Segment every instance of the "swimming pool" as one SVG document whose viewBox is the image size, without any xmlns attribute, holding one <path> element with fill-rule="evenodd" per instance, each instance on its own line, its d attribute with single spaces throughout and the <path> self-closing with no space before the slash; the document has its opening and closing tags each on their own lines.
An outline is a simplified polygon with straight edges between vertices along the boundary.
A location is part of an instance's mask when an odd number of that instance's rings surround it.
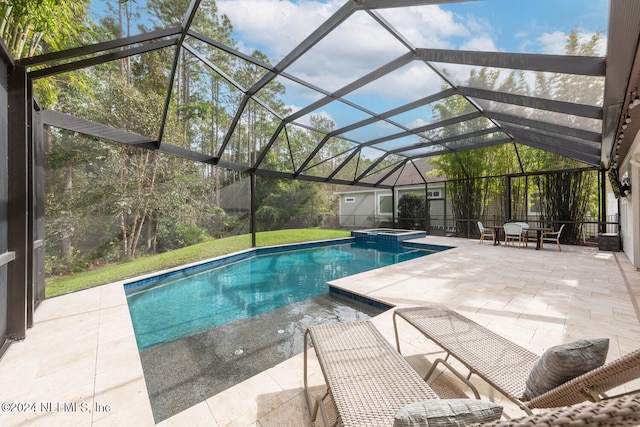
<svg viewBox="0 0 640 427">
<path fill-rule="evenodd" d="M 220 259 L 198 266 L 125 285 L 125 291 L 138 345 L 141 349 L 189 335 L 236 320 L 250 317 L 329 292 L 328 281 L 427 255 L 447 248 L 420 246 L 386 246 L 356 241 L 352 239 L 342 239 L 336 242 L 322 242 L 311 244 L 256 249 Z"/>
</svg>

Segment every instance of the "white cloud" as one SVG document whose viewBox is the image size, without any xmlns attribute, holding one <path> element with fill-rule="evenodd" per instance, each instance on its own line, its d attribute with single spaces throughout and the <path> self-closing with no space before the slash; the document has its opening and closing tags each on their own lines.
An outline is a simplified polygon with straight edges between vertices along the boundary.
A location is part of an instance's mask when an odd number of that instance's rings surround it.
<svg viewBox="0 0 640 427">
<path fill-rule="evenodd" d="M 219 0 L 217 4 L 218 10 L 229 17 L 236 32 L 242 35 L 242 39 L 248 50 L 256 48 L 266 52 L 275 63 L 281 59 L 318 27 L 342 5 L 342 0 L 332 0 L 325 3 L 314 1 L 301 1 L 296 3 L 286 0 Z M 269 51 L 264 51 L 267 46 Z"/>
<path fill-rule="evenodd" d="M 409 40 L 415 47 L 424 48 L 452 48 L 454 44 L 450 38 L 468 37 L 471 33 L 469 28 L 463 23 L 462 19 L 458 17 L 452 12 L 443 10 L 437 5 L 415 7 L 383 10 L 378 12 L 383 16 Z"/>
<path fill-rule="evenodd" d="M 357 13 L 327 36 L 290 67 L 287 72 L 306 80 L 328 91 L 335 91 L 350 82 L 371 72 L 381 66 L 406 53 L 407 49 L 403 46 L 365 13 Z M 375 43 L 370 42 L 375 39 Z"/>
<path fill-rule="evenodd" d="M 547 54 L 563 54 L 565 50 L 565 45 L 567 37 L 566 33 L 560 31 L 556 31 L 552 33 L 545 32 L 537 38 L 538 41 L 541 45 L 541 49 L 542 53 Z"/>
<path fill-rule="evenodd" d="M 519 31 L 513 35 L 513 38 L 524 38 L 528 37 L 528 32 L 526 31 Z"/>
<path fill-rule="evenodd" d="M 520 51 L 520 52 L 527 53 L 534 47 L 534 43 L 531 40 L 527 39 L 523 39 L 523 40 L 519 47 Z"/>
<path fill-rule="evenodd" d="M 417 118 L 419 119 L 416 119 L 407 124 L 407 128 L 408 127 L 411 129 L 415 129 L 424 126 L 428 125 L 430 123 L 425 120 L 421 118 Z"/>
<path fill-rule="evenodd" d="M 493 39 L 487 35 L 482 35 L 471 38 L 460 45 L 460 50 L 482 51 L 486 51 L 497 52 L 498 50 Z"/>
<path fill-rule="evenodd" d="M 598 45 L 598 55 L 603 57 L 607 55 L 607 50 L 608 38 L 607 36 L 603 36 Z"/>
<path fill-rule="evenodd" d="M 470 14 L 457 14 L 434 5 L 417 7 L 380 9 L 376 11 L 406 38 L 416 48 L 458 49 L 480 51 L 497 51 L 517 48 L 513 45 L 517 43 L 522 51 L 563 54 L 567 35 L 564 31 L 531 32 L 531 25 L 523 26 L 508 40 L 499 40 L 501 30 L 489 21 Z M 330 92 L 337 90 L 407 52 L 406 48 L 364 11 L 357 11 L 292 65 L 285 71 Z M 257 48 L 266 54 L 274 65 L 281 60 L 345 4 L 345 0 L 329 0 L 325 2 L 310 0 L 217 0 L 219 12 L 228 15 L 234 27 L 239 48 L 248 53 Z M 390 101 L 384 108 L 369 108 L 383 111 L 404 103 L 440 91 L 442 82 L 425 64 L 415 61 L 357 90 L 357 97 Z M 470 68 L 445 63 L 453 81 L 461 83 L 468 79 Z M 305 91 L 290 90 L 287 101 L 294 112 L 303 105 L 309 94 Z M 585 40 L 592 35 L 585 31 L 580 36 Z M 603 56 L 607 40 L 603 40 L 601 49 Z M 330 120 L 332 115 L 324 113 Z"/>
<path fill-rule="evenodd" d="M 366 12 L 360 11 L 354 14 L 285 71 L 328 91 L 334 91 L 378 68 L 408 51 L 402 44 L 381 27 Z M 246 51 L 258 48 L 266 53 L 275 64 L 279 61 L 344 4 L 342 0 L 331 0 L 326 3 L 311 1 L 292 2 L 283 0 L 222 0 L 217 2 L 219 11 L 228 15 L 242 41 L 240 45 Z M 452 39 L 465 40 L 472 35 L 469 26 L 475 30 L 487 27 L 486 23 L 472 19 L 465 21 L 451 12 L 442 10 L 439 6 L 410 7 L 377 11 L 396 28 L 416 47 L 443 48 L 456 48 Z M 384 85 L 368 85 L 363 92 L 375 93 L 379 96 L 389 96 L 399 99 L 406 97 L 416 100 L 416 93 L 427 94 L 440 90 L 441 81 L 422 64 L 414 63 L 393 72 Z M 474 37 L 465 44 L 469 49 L 496 49 L 488 36 Z M 411 89 L 406 84 L 407 80 L 412 82 Z"/>
<path fill-rule="evenodd" d="M 424 64 L 420 62 L 412 62 L 412 63 L 380 79 L 363 89 L 364 94 L 368 92 L 391 99 L 396 99 L 401 100 L 405 99 L 414 100 L 437 92 L 441 90 L 442 80 L 430 69 Z M 411 81 L 411 85 L 406 83 Z"/>
<path fill-rule="evenodd" d="M 274 64 L 279 61 L 325 21 L 344 4 L 343 0 L 331 0 L 325 3 L 307 0 L 295 3 L 285 0 L 218 0 L 218 10 L 229 17 L 237 34 L 241 35 L 238 45 L 247 53 L 256 48 L 266 52 Z M 304 58 L 307 63 L 296 67 L 297 72 L 307 77 L 317 74 L 321 68 L 324 75 L 340 77 L 338 64 L 349 62 L 349 75 L 344 75 L 345 81 L 352 81 L 354 75 L 361 75 L 406 52 L 406 48 L 381 27 L 364 11 L 357 11 L 310 51 L 312 59 Z M 454 48 L 451 38 L 466 38 L 472 34 L 468 26 L 451 12 L 445 11 L 438 6 L 411 7 L 377 11 L 396 28 L 416 47 L 443 48 Z M 480 25 L 471 20 L 472 27 L 476 29 Z M 380 62 L 381 56 L 386 61 Z"/>
<path fill-rule="evenodd" d="M 543 33 L 537 40 L 541 45 L 541 52 L 547 54 L 556 54 L 560 55 L 565 54 L 566 48 L 566 44 L 569 34 L 560 31 L 556 31 L 552 33 Z M 602 37 L 597 46 L 597 55 L 602 56 L 606 55 L 607 37 Z M 578 38 L 581 43 L 588 43 L 595 33 L 583 32 L 578 31 Z"/>
<path fill-rule="evenodd" d="M 301 124 L 309 126 L 312 126 L 311 120 L 312 116 L 323 118 L 332 122 L 337 123 L 333 116 L 331 116 L 328 112 L 324 111 L 316 112 L 312 114 L 308 114 L 301 117 L 295 120 L 295 123 Z M 301 107 L 295 106 L 289 106 L 292 110 L 294 112 L 302 108 Z"/>
<path fill-rule="evenodd" d="M 294 104 L 287 104 L 285 107 L 289 110 L 291 114 L 296 112 L 302 108 L 302 107 L 299 106 Z"/>
<path fill-rule="evenodd" d="M 486 19 L 482 19 L 478 17 L 471 15 L 467 15 L 465 19 L 465 24 L 468 29 L 470 34 L 485 34 L 493 30 L 491 24 Z"/>
</svg>

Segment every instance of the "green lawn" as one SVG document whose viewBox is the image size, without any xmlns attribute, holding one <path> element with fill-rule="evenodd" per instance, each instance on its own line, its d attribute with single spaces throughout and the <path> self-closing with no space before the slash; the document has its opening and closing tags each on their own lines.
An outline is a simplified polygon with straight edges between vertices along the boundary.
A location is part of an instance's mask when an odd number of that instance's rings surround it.
<svg viewBox="0 0 640 427">
<path fill-rule="evenodd" d="M 46 297 L 50 297 L 143 274 L 162 270 L 250 248 L 251 244 L 251 235 L 240 235 L 226 238 L 212 240 L 199 244 L 156 255 L 140 258 L 123 263 L 74 274 L 58 277 L 47 278 L 45 290 Z M 299 242 L 346 237 L 350 236 L 350 232 L 342 230 L 312 229 L 297 229 L 293 230 L 283 230 L 256 233 L 256 246 L 267 246 Z"/>
</svg>

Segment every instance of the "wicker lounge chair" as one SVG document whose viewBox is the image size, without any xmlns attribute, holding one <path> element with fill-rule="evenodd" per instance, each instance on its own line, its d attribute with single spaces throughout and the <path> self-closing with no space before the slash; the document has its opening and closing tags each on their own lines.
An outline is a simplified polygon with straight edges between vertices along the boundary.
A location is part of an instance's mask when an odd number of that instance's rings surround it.
<svg viewBox="0 0 640 427">
<path fill-rule="evenodd" d="M 304 377 L 305 395 L 312 420 L 316 418 L 319 408 L 325 425 L 329 424 L 328 417 L 324 409 L 323 400 L 331 392 L 338 414 L 338 421 L 343 427 L 364 426 L 368 427 L 393 425 L 395 413 L 406 404 L 432 399 L 438 399 L 437 395 L 403 357 L 399 354 L 369 321 L 317 325 L 309 327 L 305 335 L 304 358 Z M 311 338 L 321 369 L 328 387 L 327 394 L 317 398 L 314 405 L 308 388 L 307 375 L 307 338 Z"/>
<path fill-rule="evenodd" d="M 400 352 L 397 325 L 397 316 L 401 317 L 420 331 L 423 335 L 437 344 L 447 352 L 446 359 L 437 359 L 433 364 L 425 379 L 429 378 L 438 364 L 442 364 L 469 386 L 477 398 L 481 398 L 476 388 L 469 380 L 472 374 L 477 375 L 510 400 L 517 404 L 528 414 L 532 414 L 532 408 L 552 408 L 572 405 L 586 401 L 597 401 L 606 396 L 606 392 L 640 377 L 640 350 L 635 351 L 588 372 L 529 400 L 525 396 L 526 381 L 539 356 L 461 315 L 440 305 L 398 309 L 394 313 L 394 326 L 396 333 L 396 344 Z M 448 362 L 449 356 L 453 356 L 469 370 L 468 375 L 464 376 Z"/>
<path fill-rule="evenodd" d="M 479 424 L 472 424 L 466 427 L 567 427 L 586 426 L 590 427 L 631 426 L 640 426 L 640 393 L 635 393 L 595 403 L 585 403 L 567 408 L 563 408 L 525 417 Z"/>
</svg>

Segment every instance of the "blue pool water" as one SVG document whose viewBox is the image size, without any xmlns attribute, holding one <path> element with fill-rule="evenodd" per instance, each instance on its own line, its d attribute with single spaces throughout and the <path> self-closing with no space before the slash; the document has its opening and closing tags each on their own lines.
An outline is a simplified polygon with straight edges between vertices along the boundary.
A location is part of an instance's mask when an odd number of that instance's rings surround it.
<svg viewBox="0 0 640 427">
<path fill-rule="evenodd" d="M 186 336 L 239 319 L 247 318 L 329 292 L 328 281 L 427 255 L 438 249 L 422 249 L 398 245 L 382 246 L 358 242 L 352 242 L 296 249 L 271 248 L 266 251 L 256 250 L 243 259 L 225 262 L 218 265 L 199 268 L 184 274 L 132 283 L 125 286 L 129 308 L 138 344 L 140 349 Z"/>
</svg>

